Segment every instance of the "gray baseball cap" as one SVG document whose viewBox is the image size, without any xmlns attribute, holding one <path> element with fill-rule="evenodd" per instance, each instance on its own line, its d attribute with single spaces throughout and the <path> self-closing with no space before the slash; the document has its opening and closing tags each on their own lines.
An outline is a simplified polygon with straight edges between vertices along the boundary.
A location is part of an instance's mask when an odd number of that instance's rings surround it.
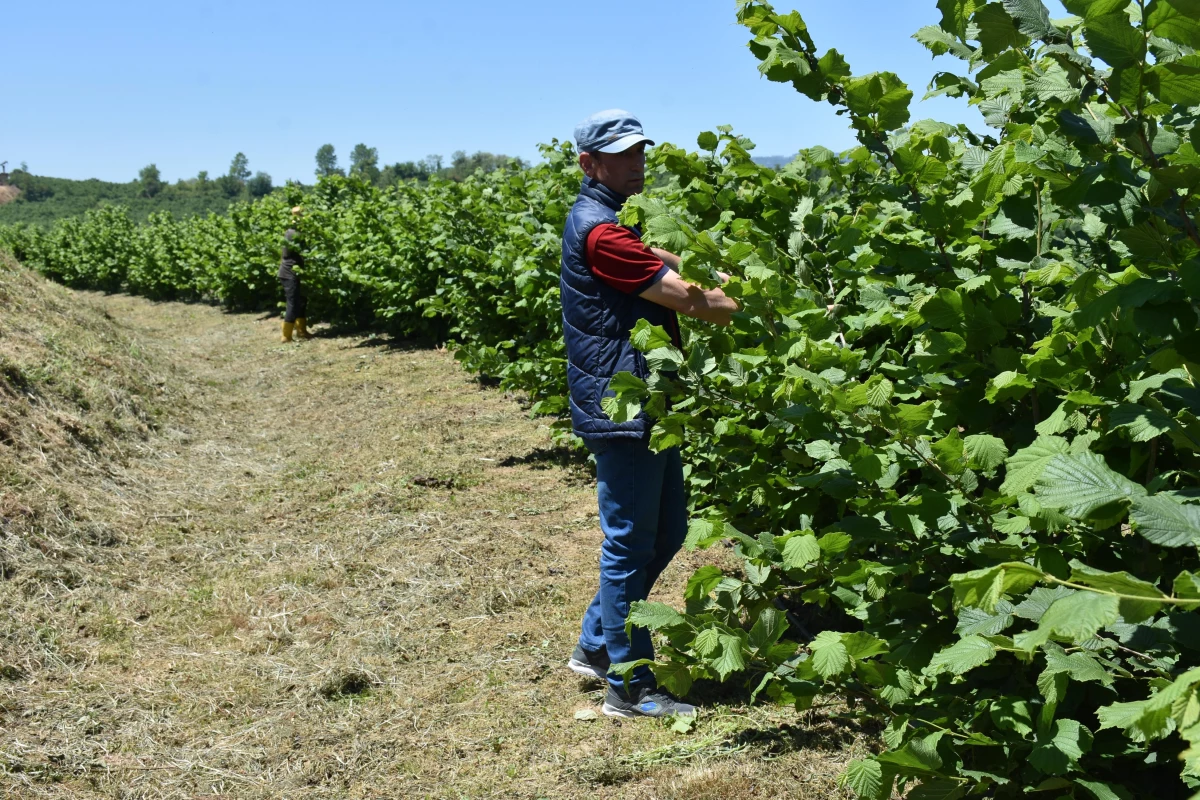
<svg viewBox="0 0 1200 800">
<path fill-rule="evenodd" d="M 620 153 L 642 142 L 652 145 L 656 144 L 643 134 L 642 126 L 639 120 L 629 112 L 619 109 L 610 109 L 593 114 L 578 124 L 575 128 L 574 134 L 577 147 L 580 152 Z"/>
</svg>

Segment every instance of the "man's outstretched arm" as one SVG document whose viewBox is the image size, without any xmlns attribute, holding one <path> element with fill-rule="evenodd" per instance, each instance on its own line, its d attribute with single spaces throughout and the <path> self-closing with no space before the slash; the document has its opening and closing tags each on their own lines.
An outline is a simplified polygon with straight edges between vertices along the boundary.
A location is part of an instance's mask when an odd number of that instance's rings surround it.
<svg viewBox="0 0 1200 800">
<path fill-rule="evenodd" d="M 681 257 L 663 249 L 651 247 L 650 250 L 655 256 L 662 260 L 665 265 L 674 272 L 678 274 L 680 267 Z M 717 274 L 723 283 L 729 280 L 729 275 L 718 270 Z"/>
<path fill-rule="evenodd" d="M 650 248 L 651 252 L 660 259 L 674 273 L 678 273 L 681 260 L 679 256 L 659 248 Z M 717 270 L 717 275 L 723 283 L 729 281 L 729 275 Z M 640 296 L 662 305 L 669 305 L 651 298 L 644 291 Z M 691 316 L 695 315 L 674 306 L 668 306 L 681 313 Z M 832 314 L 836 308 L 835 304 L 829 303 L 826 310 Z M 717 324 L 728 325 L 728 321 Z M 739 310 L 735 303 L 734 310 Z"/>
<path fill-rule="evenodd" d="M 678 273 L 681 260 L 680 256 L 674 254 L 669 251 L 654 247 L 649 247 L 650 251 L 657 257 L 663 261 L 672 271 Z"/>
<path fill-rule="evenodd" d="M 739 310 L 738 304 L 719 287 L 707 290 L 685 281 L 675 271 L 667 271 L 662 278 L 640 293 L 640 297 L 690 317 L 724 326 L 729 326 L 733 313 Z"/>
</svg>

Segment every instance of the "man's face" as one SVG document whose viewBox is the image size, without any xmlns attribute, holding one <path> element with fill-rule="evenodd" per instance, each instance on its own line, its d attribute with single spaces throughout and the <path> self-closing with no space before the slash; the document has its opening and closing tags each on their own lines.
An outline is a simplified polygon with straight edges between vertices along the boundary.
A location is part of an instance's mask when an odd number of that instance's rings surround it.
<svg viewBox="0 0 1200 800">
<path fill-rule="evenodd" d="M 630 196 L 640 193 L 644 189 L 645 175 L 645 141 L 619 153 L 580 153 L 580 164 L 585 174 L 617 193 Z"/>
</svg>

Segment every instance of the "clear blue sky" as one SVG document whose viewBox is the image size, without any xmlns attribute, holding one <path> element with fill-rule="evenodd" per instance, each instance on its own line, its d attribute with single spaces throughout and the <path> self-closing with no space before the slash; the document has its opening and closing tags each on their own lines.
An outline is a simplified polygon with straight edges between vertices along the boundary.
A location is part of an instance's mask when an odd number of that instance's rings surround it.
<svg viewBox="0 0 1200 800">
<path fill-rule="evenodd" d="M 225 172 L 235 152 L 245 151 L 252 170 L 311 183 L 317 147 L 332 142 L 343 166 L 359 141 L 377 148 L 383 164 L 460 151 L 485 150 L 536 159 L 538 142 L 571 137 L 574 123 L 595 110 L 623 106 L 640 116 L 650 137 L 694 148 L 697 133 L 727 123 L 756 142 L 758 155 L 788 154 L 817 143 L 841 150 L 853 142 L 844 122 L 831 109 L 760 77 L 746 45 L 748 32 L 734 21 L 734 0 L 620 0 L 576 5 L 558 0 L 424 2 L 347 0 L 343 3 L 203 0 L 101 2 L 10 2 L 5 9 L 5 123 L 0 130 L 0 159 L 44 175 L 126 181 L 152 161 L 171 182 L 207 169 L 214 176 Z M 886 69 L 899 73 L 919 99 L 937 66 L 910 34 L 940 18 L 934 0 L 781 0 L 776 9 L 799 8 L 820 48 L 837 47 L 857 74 Z M 940 99 L 914 104 L 914 117 L 982 125 L 977 112 L 959 101 Z"/>
</svg>

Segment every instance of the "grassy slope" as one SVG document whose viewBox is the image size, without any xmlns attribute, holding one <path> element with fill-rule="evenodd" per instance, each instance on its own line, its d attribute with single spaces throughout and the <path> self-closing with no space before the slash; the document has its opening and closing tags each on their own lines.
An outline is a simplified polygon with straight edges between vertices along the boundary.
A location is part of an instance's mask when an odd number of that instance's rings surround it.
<svg viewBox="0 0 1200 800">
<path fill-rule="evenodd" d="M 162 397 L 173 411 L 161 430 L 145 439 L 132 412 L 113 417 L 128 432 L 98 439 L 98 452 L 62 444 L 58 487 L 87 498 L 65 530 L 102 530 L 105 544 L 60 548 L 35 525 L 7 532 L 22 553 L 9 580 L 0 580 L 0 601 L 16 624 L 0 646 L 0 796 L 28 798 L 157 797 L 607 797 L 618 798 L 837 797 L 833 775 L 871 739 L 828 715 L 745 707 L 739 698 L 700 693 L 708 709 L 694 732 L 682 736 L 653 721 L 575 720 L 575 711 L 598 709 L 600 690 L 562 668 L 594 585 L 599 540 L 587 467 L 548 449 L 546 430 L 523 414 L 514 399 L 471 383 L 446 352 L 395 347 L 374 339 L 328 337 L 280 347 L 275 322 L 198 305 L 160 304 L 123 296 L 71 295 L 18 272 L 18 292 L 76 301 L 69 320 L 40 319 L 45 341 L 99 340 L 112 365 L 64 366 L 61 373 L 132 408 L 137 397 Z M 655 596 L 677 603 L 687 574 L 716 553 L 682 555 L 668 571 Z M 7 492 L 18 502 L 40 491 L 26 482 Z M 9 346 L 14 319 L 0 319 L 0 345 Z M 107 314 L 135 338 L 121 340 Z M 24 443 L 52 434 L 21 430 Z M 94 402 L 90 413 L 107 415 L 110 403 Z"/>
<path fill-rule="evenodd" d="M 101 309 L 23 269 L 0 254 L 0 477 L 0 574 L 10 578 L 6 588 L 48 578 L 69 586 L 86 579 L 89 566 L 104 545 L 115 543 L 118 534 L 90 516 L 90 509 L 120 502 L 124 490 L 116 481 L 123 466 L 142 448 L 163 415 L 163 389 L 170 369 L 156 369 L 139 348 Z"/>
</svg>

